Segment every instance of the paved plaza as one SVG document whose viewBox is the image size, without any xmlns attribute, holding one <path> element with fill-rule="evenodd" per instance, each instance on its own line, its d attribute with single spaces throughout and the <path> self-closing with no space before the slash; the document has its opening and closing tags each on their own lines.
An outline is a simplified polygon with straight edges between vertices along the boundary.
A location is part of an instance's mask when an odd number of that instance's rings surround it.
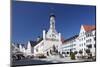
<svg viewBox="0 0 100 67">
<path fill-rule="evenodd" d="M 20 60 L 13 62 L 13 65 L 19 66 L 22 65 L 20 66 L 27 65 L 34 65 L 45 64 L 50 64 L 59 63 L 63 63 L 67 62 L 65 63 L 76 62 L 83 62 L 87 60 L 71 60 L 70 57 L 61 58 L 58 56 L 49 56 L 51 57 L 43 58 L 40 59 L 38 58 L 26 59 Z"/>
</svg>

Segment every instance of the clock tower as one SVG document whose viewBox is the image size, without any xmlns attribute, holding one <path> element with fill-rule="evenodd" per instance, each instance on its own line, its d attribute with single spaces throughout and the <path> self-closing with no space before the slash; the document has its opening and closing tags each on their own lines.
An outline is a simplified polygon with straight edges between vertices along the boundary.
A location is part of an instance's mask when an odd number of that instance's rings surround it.
<svg viewBox="0 0 100 67">
<path fill-rule="evenodd" d="M 50 28 L 52 31 L 55 30 L 55 15 L 51 14 L 50 17 Z"/>
</svg>

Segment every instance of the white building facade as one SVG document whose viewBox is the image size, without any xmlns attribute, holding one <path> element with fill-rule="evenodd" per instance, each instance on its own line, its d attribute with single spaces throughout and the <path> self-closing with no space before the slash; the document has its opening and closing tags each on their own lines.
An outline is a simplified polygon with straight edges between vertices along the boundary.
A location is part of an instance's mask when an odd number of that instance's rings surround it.
<svg viewBox="0 0 100 67">
<path fill-rule="evenodd" d="M 95 26 L 90 25 L 92 26 L 88 25 L 82 25 L 80 31 L 78 39 L 78 43 L 79 43 L 77 51 L 81 51 L 80 50 L 83 52 L 83 56 L 87 55 L 86 50 L 89 49 L 92 54 L 92 56 L 95 56 L 96 50 L 95 52 L 96 46 L 95 48 L 96 44 L 96 42 L 95 44 L 96 40 L 95 27 Z"/>
<path fill-rule="evenodd" d="M 78 45 L 77 47 L 78 43 L 77 45 L 78 41 L 77 43 L 78 38 L 77 40 L 78 36 L 79 35 L 76 35 L 72 37 L 65 40 L 60 48 L 60 54 L 66 54 L 68 57 L 70 54 L 70 52 L 74 52 L 77 51 Z"/>
<path fill-rule="evenodd" d="M 87 56 L 87 49 L 89 53 L 90 52 L 91 55 L 94 56 L 96 55 L 96 36 L 95 32 L 96 34 L 95 27 L 94 25 L 82 25 L 80 29 L 80 32 L 78 36 L 75 36 L 70 38 L 66 40 L 65 41 L 60 48 L 60 52 L 62 53 L 62 52 L 66 54 L 68 52 L 73 52 L 77 51 L 78 52 L 77 55 L 79 55 L 81 54 L 79 54 L 81 51 L 82 55 L 81 53 L 82 56 Z"/>
<path fill-rule="evenodd" d="M 27 45 L 23 44 L 25 45 L 21 44 L 17 45 L 20 47 L 17 47 L 20 53 L 21 51 L 24 55 L 25 56 L 31 56 L 35 53 L 33 53 L 34 49 L 33 51 L 35 44 L 36 46 L 36 42 L 32 41 L 28 41 Z M 16 45 L 15 43 L 14 45 Z"/>
<path fill-rule="evenodd" d="M 56 51 L 58 52 L 59 50 L 58 49 L 61 44 L 62 44 L 61 37 L 61 33 L 58 33 L 55 28 L 55 15 L 51 14 L 53 15 L 50 15 L 50 27 L 48 31 L 46 32 L 47 31 L 43 30 L 43 38 L 34 48 L 34 55 L 40 54 L 47 55 L 45 56 L 50 55 L 51 55 L 51 52 Z"/>
</svg>

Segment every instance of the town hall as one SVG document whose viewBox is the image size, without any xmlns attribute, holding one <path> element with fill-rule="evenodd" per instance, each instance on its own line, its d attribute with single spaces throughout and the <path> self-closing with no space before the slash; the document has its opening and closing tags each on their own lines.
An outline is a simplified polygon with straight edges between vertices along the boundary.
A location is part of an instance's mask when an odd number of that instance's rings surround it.
<svg viewBox="0 0 100 67">
<path fill-rule="evenodd" d="M 56 31 L 55 24 L 55 18 L 56 18 L 54 14 L 52 14 L 54 13 L 50 14 L 50 27 L 48 31 L 46 32 L 47 31 L 43 30 L 43 37 L 41 41 L 34 47 L 34 56 L 40 54 L 42 54 L 48 56 L 59 52 L 59 48 L 62 43 L 61 38 L 61 33 L 59 33 Z"/>
</svg>

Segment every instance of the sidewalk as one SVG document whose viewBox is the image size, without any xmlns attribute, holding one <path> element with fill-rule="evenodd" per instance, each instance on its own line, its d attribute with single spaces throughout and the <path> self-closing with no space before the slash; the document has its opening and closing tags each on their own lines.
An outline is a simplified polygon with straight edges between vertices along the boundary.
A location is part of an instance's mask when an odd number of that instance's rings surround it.
<svg viewBox="0 0 100 67">
<path fill-rule="evenodd" d="M 50 57 L 42 59 L 39 60 L 49 61 L 54 63 L 65 62 L 74 62 L 85 61 L 83 60 L 71 60 L 70 57 L 67 57 L 61 58 L 58 56 L 50 56 Z"/>
</svg>

